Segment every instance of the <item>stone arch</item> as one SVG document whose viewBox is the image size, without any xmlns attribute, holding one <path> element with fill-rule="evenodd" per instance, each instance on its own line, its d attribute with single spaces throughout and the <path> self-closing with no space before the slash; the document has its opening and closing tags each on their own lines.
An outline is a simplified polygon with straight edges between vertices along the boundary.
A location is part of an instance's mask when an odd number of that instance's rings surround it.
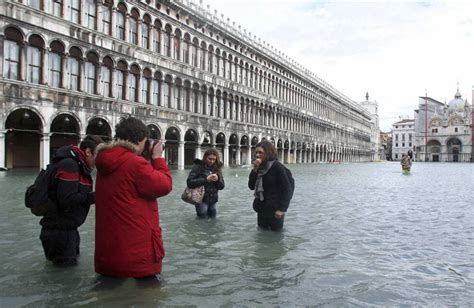
<svg viewBox="0 0 474 308">
<path fill-rule="evenodd" d="M 93 116 L 88 120 L 88 124 L 86 128 L 86 133 L 87 135 L 92 134 L 100 136 L 104 141 L 108 141 L 111 140 L 111 126 L 107 118 L 98 116 Z"/>
<path fill-rule="evenodd" d="M 43 133 L 45 121 L 41 114 L 34 109 L 26 106 L 17 106 L 15 109 L 11 110 L 5 121 L 5 127 L 6 131 L 5 140 L 5 166 L 8 168 L 34 167 L 36 168 L 40 166 L 40 154 L 41 138 Z"/>
</svg>

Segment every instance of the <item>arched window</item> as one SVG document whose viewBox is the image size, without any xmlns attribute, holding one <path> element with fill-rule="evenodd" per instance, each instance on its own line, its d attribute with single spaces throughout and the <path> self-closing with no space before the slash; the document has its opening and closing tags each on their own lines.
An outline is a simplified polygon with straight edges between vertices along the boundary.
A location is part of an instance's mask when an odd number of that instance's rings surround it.
<svg viewBox="0 0 474 308">
<path fill-rule="evenodd" d="M 110 0 L 108 1 L 102 1 L 102 2 L 99 7 L 100 22 L 99 31 L 106 34 L 111 34 L 111 4 Z"/>
<path fill-rule="evenodd" d="M 171 26 L 167 25 L 166 24 L 165 30 L 164 47 L 166 56 L 171 57 L 171 43 L 172 45 L 171 38 Z"/>
<path fill-rule="evenodd" d="M 139 67 L 136 65 L 132 65 L 131 68 L 130 72 L 128 75 L 129 98 L 129 99 L 138 103 L 139 97 L 137 90 L 139 81 L 140 71 Z"/>
<path fill-rule="evenodd" d="M 66 3 L 68 3 L 67 11 L 68 15 L 68 20 L 75 23 L 79 23 L 80 9 L 80 0 L 70 0 Z"/>
<path fill-rule="evenodd" d="M 143 19 L 143 21 L 141 25 L 141 47 L 144 48 L 149 49 L 149 39 L 151 23 L 151 19 L 149 15 L 145 15 Z"/>
<path fill-rule="evenodd" d="M 198 40 L 195 38 L 192 43 L 190 51 L 190 57 L 192 62 L 192 66 L 197 67 L 198 63 Z"/>
<path fill-rule="evenodd" d="M 72 47 L 69 52 L 69 55 L 67 65 L 68 87 L 68 89 L 78 91 L 80 88 L 80 62 L 82 58 L 82 53 L 80 49 L 76 47 Z"/>
<path fill-rule="evenodd" d="M 163 87 L 163 95 L 164 103 L 166 107 L 171 108 L 172 103 L 171 98 L 171 81 L 172 81 L 170 76 L 167 76 Z"/>
<path fill-rule="evenodd" d="M 161 51 L 161 31 L 162 27 L 161 23 L 157 20 L 156 20 L 154 25 L 153 32 L 153 51 L 160 53 Z"/>
<path fill-rule="evenodd" d="M 123 61 L 119 61 L 117 66 L 116 79 L 116 83 L 115 85 L 117 98 L 120 99 L 125 99 L 125 84 L 127 73 L 127 64 Z"/>
<path fill-rule="evenodd" d="M 95 53 L 91 52 L 90 51 L 87 55 L 87 60 L 85 64 L 85 92 L 91 94 L 96 94 L 96 78 L 98 66 L 98 57 Z"/>
<path fill-rule="evenodd" d="M 5 31 L 5 36 L 3 54 L 4 61 L 3 68 L 3 76 L 9 79 L 20 80 L 20 59 L 21 43 L 23 40 L 22 34 L 17 30 L 13 28 L 7 28 Z"/>
<path fill-rule="evenodd" d="M 151 85 L 151 71 L 148 69 L 144 69 L 143 72 L 143 74 L 141 78 L 141 95 L 140 102 L 148 104 L 150 104 L 149 95 L 149 88 Z"/>
<path fill-rule="evenodd" d="M 219 59 L 220 65 L 220 70 L 219 75 L 225 78 L 226 74 L 226 59 L 227 55 L 224 51 Z"/>
<path fill-rule="evenodd" d="M 37 35 L 32 35 L 29 39 L 29 44 L 27 50 L 27 64 L 28 62 L 27 71 L 27 78 L 28 82 L 35 83 L 42 83 L 42 54 L 44 50 L 44 43 L 41 37 Z"/>
<path fill-rule="evenodd" d="M 199 61 L 200 67 L 203 71 L 205 69 L 206 55 L 206 51 L 207 49 L 206 44 L 205 42 L 201 42 L 201 52 L 199 54 Z"/>
<path fill-rule="evenodd" d="M 62 16 L 62 6 L 63 4 L 61 0 L 49 0 L 49 6 L 51 10 L 51 14 L 55 16 L 60 17 Z"/>
<path fill-rule="evenodd" d="M 212 73 L 213 71 L 214 65 L 213 56 L 214 58 L 213 51 L 213 46 L 209 46 L 208 55 L 208 65 L 207 67 L 209 72 Z"/>
<path fill-rule="evenodd" d="M 123 4 L 119 4 L 118 6 L 118 10 L 116 12 L 116 37 L 119 39 L 124 40 L 125 38 L 125 20 L 126 8 Z"/>
<path fill-rule="evenodd" d="M 174 43 L 173 45 L 174 55 L 174 59 L 179 60 L 180 60 L 181 46 L 181 33 L 177 28 L 173 39 Z"/>
<path fill-rule="evenodd" d="M 152 104 L 156 106 L 161 106 L 160 98 L 161 88 L 161 76 L 157 73 L 155 73 L 155 77 L 152 82 L 153 86 L 152 87 Z"/>
<path fill-rule="evenodd" d="M 183 59 L 186 64 L 190 64 L 190 38 L 189 34 L 185 34 L 184 36 L 183 51 L 184 59 Z"/>
<path fill-rule="evenodd" d="M 174 96 L 173 94 L 174 103 L 172 107 L 176 109 L 181 110 L 182 88 L 182 84 L 180 79 L 176 79 L 174 85 Z"/>
<path fill-rule="evenodd" d="M 84 19 L 86 27 L 90 29 L 95 29 L 95 23 L 97 15 L 96 9 L 97 9 L 96 5 L 95 0 L 85 0 L 84 5 Z"/>
<path fill-rule="evenodd" d="M 131 15 L 129 19 L 129 30 L 128 28 L 129 36 L 129 42 L 136 45 L 138 42 L 138 24 L 139 14 L 137 10 L 135 9 L 133 9 Z"/>
<path fill-rule="evenodd" d="M 111 97 L 112 95 L 112 90 L 111 83 L 112 81 L 113 63 L 112 59 L 107 56 L 103 59 L 102 63 L 100 77 L 100 94 L 107 97 Z"/>
<path fill-rule="evenodd" d="M 48 82 L 51 87 L 62 87 L 62 63 L 65 49 L 63 44 L 58 41 L 53 41 L 50 45 L 50 51 L 48 60 L 49 70 Z"/>
<path fill-rule="evenodd" d="M 230 54 L 228 57 L 228 62 L 226 66 L 226 71 L 225 78 L 231 79 L 232 75 L 231 77 L 232 69 L 232 57 Z"/>
</svg>

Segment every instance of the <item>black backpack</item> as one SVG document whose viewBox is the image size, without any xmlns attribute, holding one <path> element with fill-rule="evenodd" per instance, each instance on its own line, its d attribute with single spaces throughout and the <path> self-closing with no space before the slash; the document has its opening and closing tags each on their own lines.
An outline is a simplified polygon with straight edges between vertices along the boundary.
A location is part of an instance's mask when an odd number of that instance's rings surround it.
<svg viewBox="0 0 474 308">
<path fill-rule="evenodd" d="M 49 197 L 49 194 L 52 189 L 52 179 L 56 172 L 57 168 L 56 164 L 52 163 L 47 166 L 46 170 L 42 169 L 36 178 L 34 184 L 27 187 L 25 194 L 25 206 L 30 209 L 33 214 L 37 216 L 44 216 L 48 210 L 49 204 L 51 201 Z"/>
<path fill-rule="evenodd" d="M 285 169 L 287 176 L 291 186 L 290 199 L 294 196 L 293 195 L 295 187 L 295 182 L 291 172 L 287 167 L 283 165 Z"/>
</svg>

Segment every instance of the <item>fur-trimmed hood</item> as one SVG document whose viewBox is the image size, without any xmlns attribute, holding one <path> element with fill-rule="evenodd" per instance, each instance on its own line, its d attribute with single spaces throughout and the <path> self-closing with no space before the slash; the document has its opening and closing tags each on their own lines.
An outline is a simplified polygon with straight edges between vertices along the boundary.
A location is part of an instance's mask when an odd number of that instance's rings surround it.
<svg viewBox="0 0 474 308">
<path fill-rule="evenodd" d="M 130 158 L 138 155 L 136 150 L 136 146 L 132 143 L 128 141 L 118 140 L 107 143 L 103 143 L 99 145 L 96 150 L 97 154 L 96 161 L 95 161 L 97 170 L 104 174 L 108 174 L 112 173 L 122 165 L 126 161 Z"/>
</svg>

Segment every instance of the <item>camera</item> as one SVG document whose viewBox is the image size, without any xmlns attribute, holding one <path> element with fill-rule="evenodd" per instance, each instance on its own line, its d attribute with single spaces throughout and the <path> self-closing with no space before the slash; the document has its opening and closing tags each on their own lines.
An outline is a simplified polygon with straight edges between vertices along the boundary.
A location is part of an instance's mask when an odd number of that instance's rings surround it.
<svg viewBox="0 0 474 308">
<path fill-rule="evenodd" d="M 146 159 L 150 161 L 151 161 L 152 157 L 152 151 L 151 153 L 150 148 L 151 146 L 151 151 L 159 142 L 159 140 L 158 139 L 148 138 L 145 143 L 144 149 L 142 153 L 142 156 Z"/>
</svg>

